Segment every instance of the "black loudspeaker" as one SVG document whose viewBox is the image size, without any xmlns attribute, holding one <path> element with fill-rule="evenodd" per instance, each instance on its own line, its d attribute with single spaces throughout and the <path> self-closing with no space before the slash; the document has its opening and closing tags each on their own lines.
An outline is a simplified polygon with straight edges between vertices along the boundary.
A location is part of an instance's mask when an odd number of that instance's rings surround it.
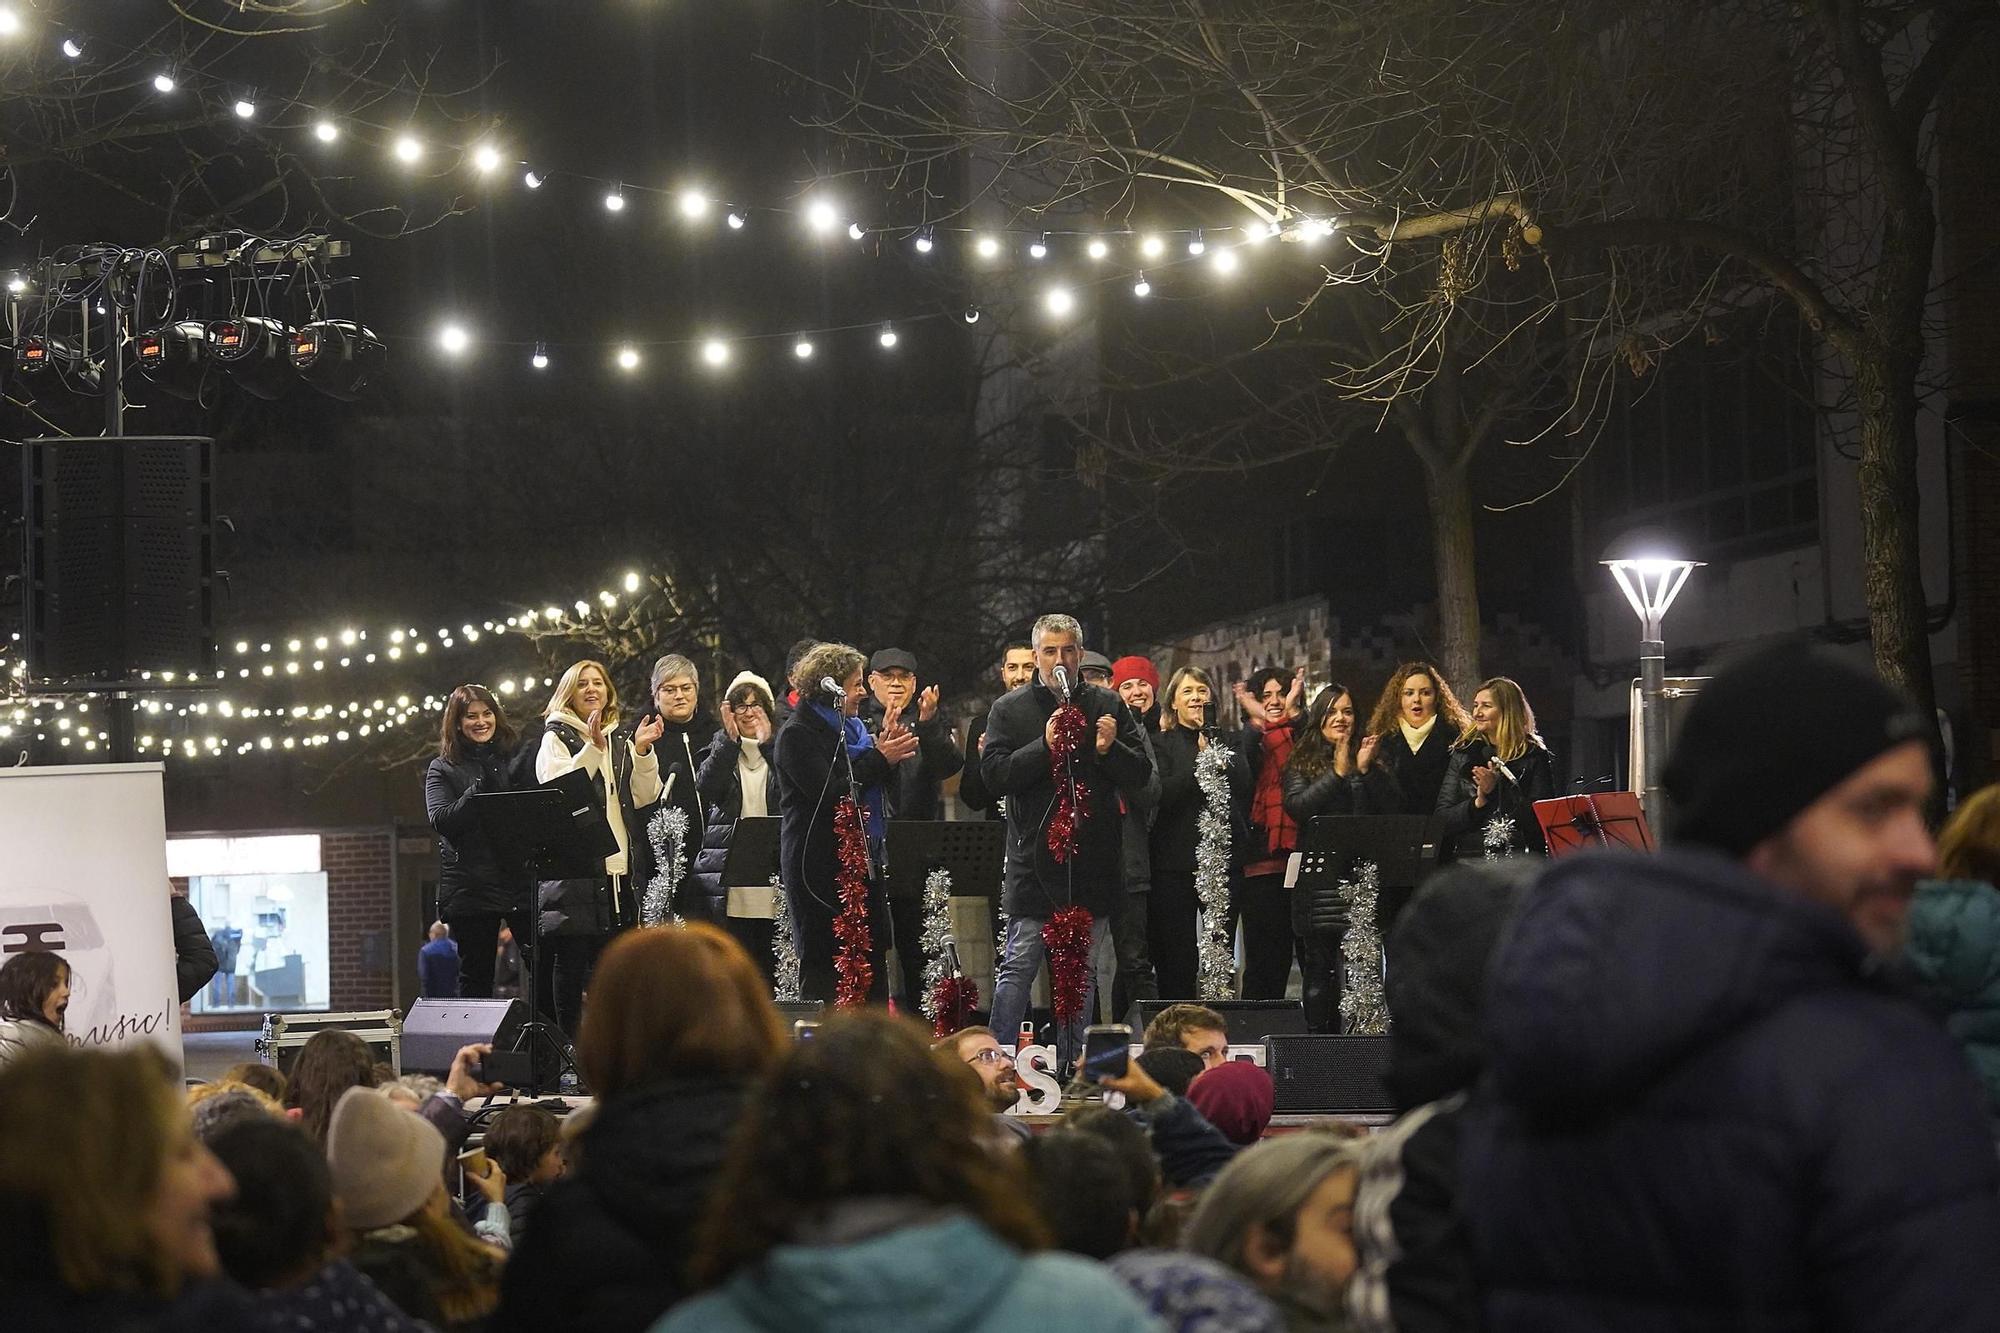
<svg viewBox="0 0 2000 1333">
<path fill-rule="evenodd" d="M 416 1001 L 405 1016 L 402 1032 L 401 1060 L 404 1071 L 442 1075 L 447 1074 L 459 1049 L 469 1044 L 490 1043 L 498 1050 L 511 1050 L 527 1016 L 526 1006 L 517 998 L 495 999 L 425 999 Z"/>
<path fill-rule="evenodd" d="M 825 1002 L 816 1000 L 808 1001 L 777 1001 L 776 1006 L 784 1020 L 788 1030 L 791 1024 L 800 1020 L 819 1021 L 824 1017 Z"/>
<path fill-rule="evenodd" d="M 1267 1033 L 1305 1034 L 1310 1031 L 1302 1001 L 1293 1000 L 1251 1001 L 1184 1001 L 1154 1000 L 1134 1002 L 1127 1021 L 1134 1031 L 1135 1040 L 1142 1038 L 1145 1028 L 1159 1013 L 1177 1003 L 1195 1003 L 1214 1010 L 1223 1016 L 1230 1045 L 1245 1045 L 1260 1042 Z"/>
<path fill-rule="evenodd" d="M 32 680 L 136 681 L 141 671 L 213 670 L 213 551 L 212 440 L 198 437 L 121 437 L 117 438 L 40 438 L 27 441 L 23 453 L 23 498 L 25 506 L 24 655 Z"/>
<path fill-rule="evenodd" d="M 1395 1107 L 1383 1080 L 1388 1066 L 1391 1039 L 1386 1036 L 1272 1034 L 1267 1041 L 1267 1069 L 1275 1088 L 1274 1112 L 1284 1114 L 1394 1115 Z"/>
</svg>

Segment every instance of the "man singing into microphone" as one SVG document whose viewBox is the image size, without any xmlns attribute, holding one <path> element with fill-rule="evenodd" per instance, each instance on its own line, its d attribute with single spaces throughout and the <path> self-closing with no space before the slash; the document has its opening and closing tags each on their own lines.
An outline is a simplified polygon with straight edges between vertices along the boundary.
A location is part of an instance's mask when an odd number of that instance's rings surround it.
<svg viewBox="0 0 2000 1333">
<path fill-rule="evenodd" d="M 1048 614 L 1036 621 L 1031 637 L 1037 674 L 1029 687 L 1003 696 L 989 712 L 979 770 L 988 790 L 1007 799 L 1007 871 L 1002 902 L 1008 925 L 992 1003 L 992 1027 L 1005 1040 L 1014 1039 L 1027 1009 L 1029 989 L 1046 956 L 1042 931 L 1049 918 L 1064 907 L 1079 906 L 1091 914 L 1091 952 L 1102 943 L 1122 891 L 1121 822 L 1118 816 L 1117 787 L 1135 790 L 1145 785 L 1152 767 L 1136 722 L 1117 695 L 1102 686 L 1080 683 L 1081 625 L 1069 615 Z M 1057 714 L 1067 700 L 1080 710 L 1086 731 L 1065 762 L 1056 762 Z M 1050 827 L 1059 797 L 1073 784 L 1079 810 L 1072 840 Z M 1087 993 L 1061 1044 L 1066 1058 L 1081 1051 L 1082 1033 L 1096 1007 L 1094 995 Z"/>
</svg>

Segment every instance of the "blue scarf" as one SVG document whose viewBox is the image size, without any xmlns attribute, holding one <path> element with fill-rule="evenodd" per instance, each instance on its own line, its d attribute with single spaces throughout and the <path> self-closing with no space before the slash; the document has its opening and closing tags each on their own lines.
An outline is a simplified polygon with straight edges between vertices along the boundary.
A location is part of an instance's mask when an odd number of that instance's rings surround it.
<svg viewBox="0 0 2000 1333">
<path fill-rule="evenodd" d="M 850 761 L 856 759 L 864 752 L 874 747 L 875 742 L 865 723 L 859 717 L 845 717 L 818 700 L 808 700 L 806 706 L 841 735 Z M 882 787 L 876 784 L 862 786 L 860 790 L 864 827 L 871 849 L 879 858 L 885 831 Z"/>
</svg>

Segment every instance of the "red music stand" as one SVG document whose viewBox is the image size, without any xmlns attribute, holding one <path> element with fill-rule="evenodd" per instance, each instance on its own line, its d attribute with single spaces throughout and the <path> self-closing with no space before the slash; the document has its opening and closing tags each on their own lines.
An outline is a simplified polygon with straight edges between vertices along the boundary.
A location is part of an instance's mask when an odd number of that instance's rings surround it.
<svg viewBox="0 0 2000 1333">
<path fill-rule="evenodd" d="M 1649 854 L 1657 849 L 1636 793 L 1623 791 L 1566 796 L 1534 802 L 1534 814 L 1544 833 L 1550 857 L 1560 857 L 1588 849 L 1618 847 Z"/>
</svg>

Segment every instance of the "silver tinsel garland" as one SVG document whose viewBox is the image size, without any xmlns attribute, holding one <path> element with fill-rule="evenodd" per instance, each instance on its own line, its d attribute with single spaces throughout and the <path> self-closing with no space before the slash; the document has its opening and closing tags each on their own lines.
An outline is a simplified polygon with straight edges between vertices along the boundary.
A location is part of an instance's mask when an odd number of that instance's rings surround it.
<svg viewBox="0 0 2000 1333">
<path fill-rule="evenodd" d="M 775 905 L 773 952 L 774 958 L 774 1000 L 782 1002 L 799 1000 L 801 986 L 800 963 L 796 934 L 788 898 L 783 889 L 779 876 L 774 873 L 769 883 L 776 896 Z"/>
<path fill-rule="evenodd" d="M 952 974 L 951 953 L 953 940 L 949 904 L 952 882 L 948 871 L 941 867 L 932 870 L 926 880 L 922 901 L 923 910 L 922 947 L 926 961 L 923 977 L 923 994 L 918 1001 L 927 1019 L 937 1020 L 933 998 L 936 983 Z"/>
<path fill-rule="evenodd" d="M 1383 988 L 1382 946 L 1376 919 L 1379 891 L 1378 866 L 1370 860 L 1359 863 L 1356 880 L 1343 882 L 1338 889 L 1348 906 L 1349 924 L 1341 946 L 1344 976 L 1340 1004 L 1343 1033 L 1359 1035 L 1381 1035 L 1388 1032 L 1390 1024 Z"/>
<path fill-rule="evenodd" d="M 1514 818 L 1502 816 L 1492 819 L 1486 824 L 1483 836 L 1486 860 L 1498 860 L 1513 855 L 1513 841 L 1515 822 Z"/>
<path fill-rule="evenodd" d="M 667 805 L 662 807 L 647 823 L 647 835 L 655 855 L 657 870 L 646 886 L 640 909 L 641 925 L 681 924 L 681 918 L 673 909 L 674 896 L 685 872 L 684 860 L 689 824 L 688 811 L 678 806 Z"/>
<path fill-rule="evenodd" d="M 1234 991 L 1233 949 L 1228 930 L 1229 882 L 1231 839 L 1228 767 L 1234 753 L 1227 747 L 1212 740 L 1195 760 L 1195 782 L 1203 798 L 1203 808 L 1197 819 L 1198 841 L 1195 854 L 1195 886 L 1199 907 L 1197 926 L 1198 968 L 1198 997 L 1205 1000 L 1229 999 Z"/>
</svg>

